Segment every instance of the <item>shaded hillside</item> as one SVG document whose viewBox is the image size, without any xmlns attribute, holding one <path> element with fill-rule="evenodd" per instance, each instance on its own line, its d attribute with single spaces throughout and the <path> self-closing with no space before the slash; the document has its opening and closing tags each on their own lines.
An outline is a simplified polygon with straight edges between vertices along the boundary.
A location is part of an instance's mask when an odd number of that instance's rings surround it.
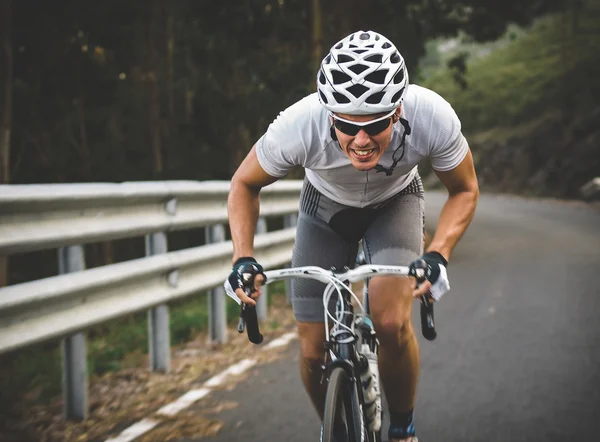
<svg viewBox="0 0 600 442">
<path fill-rule="evenodd" d="M 581 9 L 541 19 L 530 29 L 516 37 L 512 43 L 468 63 L 465 77 L 466 89 L 459 87 L 448 70 L 440 71 L 420 83 L 435 90 L 451 102 L 460 117 L 474 154 L 481 185 L 483 190 L 563 197 L 578 197 L 579 187 L 593 177 L 600 175 L 600 50 L 600 5 L 589 4 Z"/>
</svg>

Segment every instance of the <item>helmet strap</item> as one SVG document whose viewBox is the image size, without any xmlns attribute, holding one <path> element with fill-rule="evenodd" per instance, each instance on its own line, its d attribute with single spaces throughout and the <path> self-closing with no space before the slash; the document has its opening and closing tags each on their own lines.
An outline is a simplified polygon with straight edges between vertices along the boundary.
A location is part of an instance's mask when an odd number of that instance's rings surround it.
<svg viewBox="0 0 600 442">
<path fill-rule="evenodd" d="M 400 117 L 398 117 L 400 121 L 404 128 L 404 130 L 400 144 L 394 149 L 392 156 L 393 163 L 388 169 L 380 164 L 378 164 L 374 167 L 377 173 L 381 172 L 385 172 L 386 176 L 392 176 L 393 172 L 399 161 L 401 161 L 404 156 L 405 152 L 405 139 L 407 135 L 410 135 L 411 129 L 408 121 Z M 396 157 L 401 147 L 402 149 L 399 157 Z"/>
</svg>

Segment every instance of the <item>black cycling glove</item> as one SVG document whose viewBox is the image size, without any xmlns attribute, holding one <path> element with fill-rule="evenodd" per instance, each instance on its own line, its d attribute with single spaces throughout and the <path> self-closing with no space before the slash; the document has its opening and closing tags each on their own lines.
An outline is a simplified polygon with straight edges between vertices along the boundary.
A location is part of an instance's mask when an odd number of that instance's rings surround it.
<svg viewBox="0 0 600 442">
<path fill-rule="evenodd" d="M 247 287 L 252 287 L 253 289 L 255 276 L 260 274 L 265 278 L 264 281 L 266 284 L 266 277 L 264 273 L 263 268 L 253 257 L 242 257 L 237 259 L 233 266 L 232 271 L 224 284 L 225 289 L 227 294 L 240 304 L 242 302 L 235 293 L 236 288 L 240 288 L 243 290 Z"/>
<path fill-rule="evenodd" d="M 437 301 L 450 289 L 446 268 L 448 264 L 447 260 L 438 252 L 429 252 L 425 254 L 421 258 L 427 265 L 425 277 L 432 285 L 430 292 L 431 296 Z M 414 268 L 416 262 L 413 262 L 409 267 Z"/>
</svg>

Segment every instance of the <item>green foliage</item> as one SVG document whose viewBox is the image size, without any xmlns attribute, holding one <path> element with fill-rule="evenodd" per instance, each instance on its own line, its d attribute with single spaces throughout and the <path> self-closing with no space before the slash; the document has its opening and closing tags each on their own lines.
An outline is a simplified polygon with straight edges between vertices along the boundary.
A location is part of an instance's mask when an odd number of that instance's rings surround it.
<svg viewBox="0 0 600 442">
<path fill-rule="evenodd" d="M 441 94 L 453 105 L 460 117 L 465 131 L 472 133 L 500 126 L 512 126 L 558 108 L 573 105 L 585 107 L 593 105 L 591 96 L 598 96 L 600 56 L 597 48 L 600 43 L 600 16 L 598 8 L 594 8 L 578 18 L 577 28 L 572 26 L 571 16 L 564 14 L 545 18 L 538 21 L 532 28 L 513 43 L 497 49 L 486 57 L 479 58 L 467 63 L 466 80 L 469 86 L 464 90 L 456 84 L 451 73 L 443 69 L 433 76 L 422 81 L 423 85 Z"/>
<path fill-rule="evenodd" d="M 420 82 L 444 96 L 457 111 L 474 154 L 481 186 L 485 190 L 567 198 L 578 198 L 581 186 L 597 175 L 600 165 L 599 133 L 597 123 L 600 111 L 597 99 L 600 95 L 600 53 L 597 49 L 600 42 L 600 5 L 590 2 L 582 9 L 573 8 L 565 12 L 538 20 L 531 29 L 525 29 L 516 39 L 508 35 L 509 41 L 483 57 L 473 57 L 467 65 L 466 80 L 468 87 L 463 90 L 454 81 L 452 72 L 442 69 Z"/>
</svg>

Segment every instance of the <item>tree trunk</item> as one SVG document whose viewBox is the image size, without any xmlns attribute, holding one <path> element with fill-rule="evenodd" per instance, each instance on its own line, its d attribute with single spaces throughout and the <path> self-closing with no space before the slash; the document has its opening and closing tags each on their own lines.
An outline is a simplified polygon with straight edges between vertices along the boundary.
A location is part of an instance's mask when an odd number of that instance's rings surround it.
<svg viewBox="0 0 600 442">
<path fill-rule="evenodd" d="M 167 17 L 166 26 L 166 57 L 167 69 L 166 76 L 168 100 L 168 106 L 169 118 L 173 124 L 175 111 L 174 108 L 174 52 L 175 44 L 174 21 L 173 15 L 169 9 L 168 5 L 165 5 Z"/>
<path fill-rule="evenodd" d="M 80 140 L 79 141 L 79 152 L 82 163 L 81 166 L 82 176 L 83 174 L 86 180 L 91 180 L 92 167 L 91 166 L 91 156 L 88 144 L 87 136 L 85 112 L 85 104 L 82 90 L 80 90 L 80 96 L 76 103 L 78 117 L 79 133 Z"/>
<path fill-rule="evenodd" d="M 160 12 L 160 8 L 157 0 L 154 0 L 148 12 L 147 29 L 147 41 L 149 57 L 149 68 L 147 72 L 149 100 L 148 113 L 148 117 L 150 141 L 154 162 L 154 177 L 158 179 L 162 176 L 163 168 L 162 143 L 161 136 L 161 121 L 158 65 L 158 56 L 155 41 L 155 34 L 158 28 L 157 23 Z"/>
<path fill-rule="evenodd" d="M 1 19 L 0 26 L 0 106 L 0 184 L 6 184 L 10 183 L 10 146 L 12 122 L 12 100 L 13 78 L 13 64 L 11 40 L 12 9 L 11 0 L 0 0 L 0 15 Z M 0 256 L 0 287 L 8 285 L 8 257 L 4 256 Z"/>
<path fill-rule="evenodd" d="M 1 118 L 0 135 L 0 183 L 7 184 L 10 182 L 10 145 L 12 122 L 13 59 L 12 55 L 11 38 L 11 23 L 12 15 L 11 4 L 12 0 L 0 0 L 1 4 L 0 8 L 2 19 L 1 25 L 2 30 L 0 40 L 0 50 L 2 55 L 0 58 L 0 77 L 1 81 L 0 102 L 0 114 Z"/>
<path fill-rule="evenodd" d="M 320 0 L 312 0 L 310 10 L 311 24 L 310 22 L 311 32 L 311 43 L 310 41 L 312 70 L 315 74 L 319 68 L 321 60 L 324 56 L 322 47 L 323 43 L 323 37 L 322 14 Z"/>
</svg>

